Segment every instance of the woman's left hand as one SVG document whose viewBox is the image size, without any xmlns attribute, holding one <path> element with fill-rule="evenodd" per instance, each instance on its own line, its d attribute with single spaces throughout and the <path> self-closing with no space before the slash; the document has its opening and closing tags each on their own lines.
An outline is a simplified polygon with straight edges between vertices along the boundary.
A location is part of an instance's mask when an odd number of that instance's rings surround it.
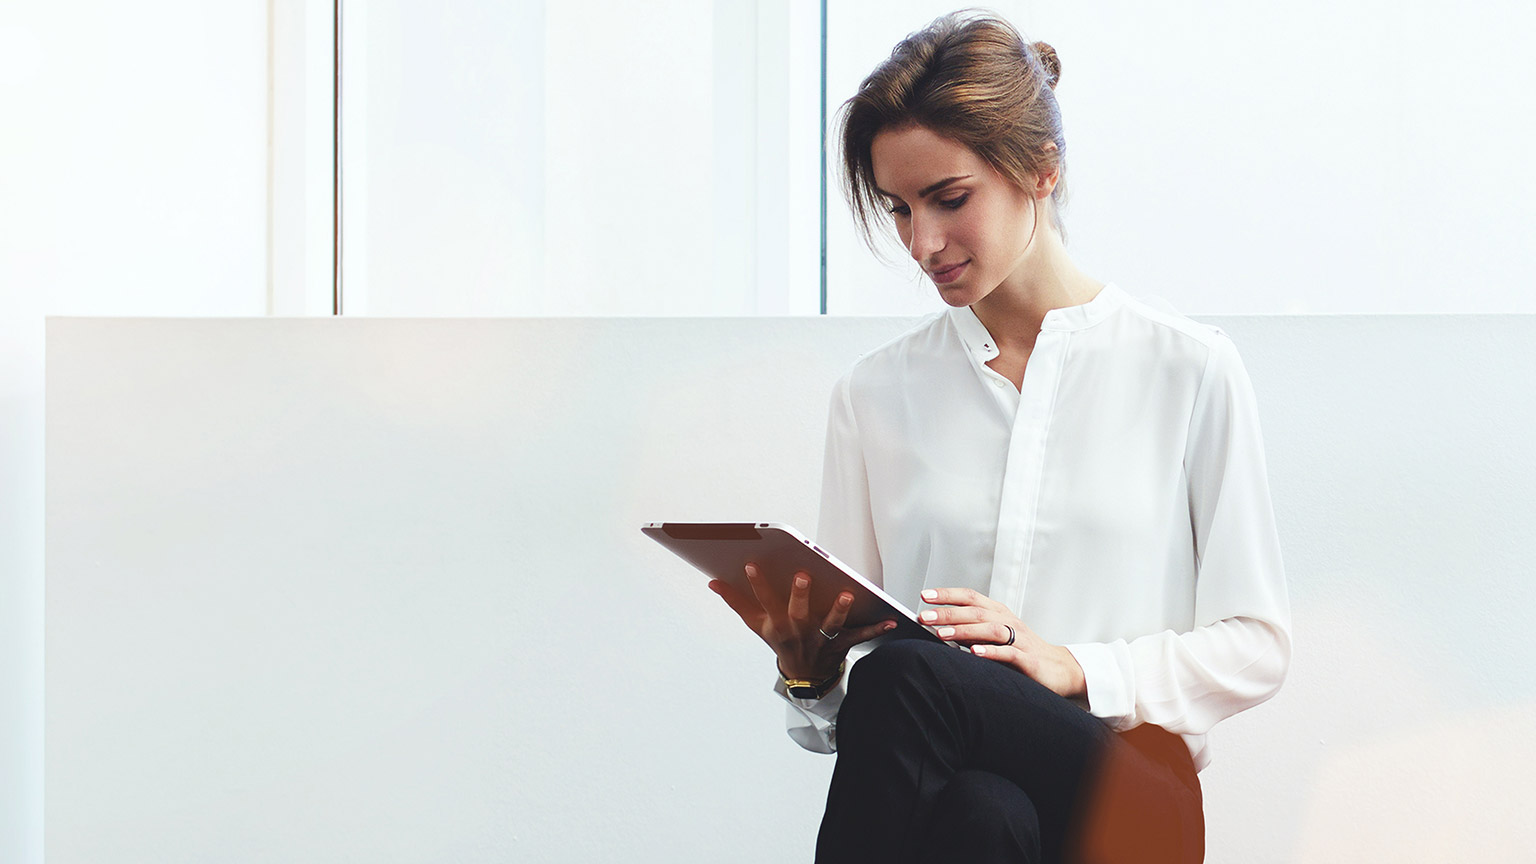
<svg viewBox="0 0 1536 864">
<path fill-rule="evenodd" d="M 973 654 L 1011 666 L 1059 694 L 1068 698 L 1086 696 L 1086 685 L 1082 668 L 1067 648 L 1045 642 L 1002 604 L 970 588 L 941 588 L 922 590 L 922 598 L 926 603 L 949 607 L 920 612 L 922 622 L 936 627 L 940 638 L 969 647 Z M 1013 644 L 1007 644 L 1012 628 Z"/>
</svg>

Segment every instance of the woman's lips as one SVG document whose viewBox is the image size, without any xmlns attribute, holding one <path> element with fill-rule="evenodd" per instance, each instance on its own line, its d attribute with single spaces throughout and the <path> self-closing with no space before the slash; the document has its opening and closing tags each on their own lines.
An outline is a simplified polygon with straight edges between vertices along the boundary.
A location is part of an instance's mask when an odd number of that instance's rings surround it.
<svg viewBox="0 0 1536 864">
<path fill-rule="evenodd" d="M 970 262 L 968 260 L 941 270 L 931 272 L 932 277 L 936 284 L 946 284 L 955 280 L 962 274 Z"/>
</svg>

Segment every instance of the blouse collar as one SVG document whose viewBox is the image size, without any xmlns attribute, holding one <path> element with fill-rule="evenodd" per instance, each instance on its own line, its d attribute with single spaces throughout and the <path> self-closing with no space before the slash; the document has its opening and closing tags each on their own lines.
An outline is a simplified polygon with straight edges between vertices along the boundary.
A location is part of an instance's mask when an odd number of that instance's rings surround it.
<svg viewBox="0 0 1536 864">
<path fill-rule="evenodd" d="M 1114 283 L 1108 283 L 1089 303 L 1048 311 L 1042 323 L 1042 330 L 1071 331 L 1086 329 L 1100 322 L 1124 303 L 1125 295 Z M 989 360 L 999 353 L 990 333 L 969 306 L 948 309 L 949 318 L 969 350 Z"/>
</svg>

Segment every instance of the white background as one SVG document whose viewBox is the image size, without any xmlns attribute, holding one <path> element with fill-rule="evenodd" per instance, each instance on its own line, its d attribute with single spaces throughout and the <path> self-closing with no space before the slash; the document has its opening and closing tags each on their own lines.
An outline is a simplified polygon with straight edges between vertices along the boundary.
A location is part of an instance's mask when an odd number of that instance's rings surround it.
<svg viewBox="0 0 1536 864">
<path fill-rule="evenodd" d="M 1071 162 L 1070 247 L 1094 273 L 1139 294 L 1162 294 L 1186 312 L 1532 312 L 1530 142 L 1534 69 L 1515 50 L 1534 13 L 1513 3 L 1397 4 L 1357 1 L 1331 4 L 998 4 L 1028 34 L 1058 47 Z M 349 268 L 361 270 L 358 311 L 379 314 L 805 314 L 814 310 L 814 163 L 800 109 L 816 65 L 807 4 L 664 4 L 650 30 L 621 4 L 531 3 L 504 6 L 506 21 L 461 11 L 460 23 L 409 18 L 409 7 L 366 6 L 352 41 L 381 19 L 405 39 L 350 45 L 349 57 L 416 57 L 412 65 L 365 69 L 349 121 L 380 125 L 360 140 L 349 233 L 381 221 L 370 200 L 391 205 L 394 233 L 367 233 Z M 0 7 L 0 437 L 0 861 L 37 862 L 41 844 L 42 316 L 322 314 L 329 310 L 329 10 L 308 0 L 223 3 L 153 0 L 134 5 L 6 0 Z M 896 39 L 946 8 L 892 3 L 854 21 L 856 6 L 832 3 L 832 106 Z M 832 312 L 909 312 L 932 302 L 915 279 L 861 261 L 832 194 Z M 628 153 L 707 155 L 710 164 L 671 184 L 643 175 Z M 641 70 L 683 77 L 688 105 L 648 111 Z M 558 225 L 566 235 L 537 241 L 548 252 L 512 260 L 506 251 L 531 248 L 519 233 Z M 428 208 L 410 174 L 433 176 L 453 195 Z M 467 108 L 487 88 L 487 110 L 420 116 L 422 101 Z M 433 148 L 415 143 L 400 130 L 430 122 L 444 127 Z M 618 103 L 576 107 L 595 84 L 614 88 Z M 425 231 L 420 212 L 460 221 L 457 231 Z M 410 82 L 455 77 L 478 86 L 438 84 L 413 97 Z M 485 256 L 437 270 L 419 263 L 460 259 L 465 249 Z M 389 139 L 416 148 L 405 161 L 384 151 Z M 757 150 L 750 173 L 738 159 L 747 138 Z M 466 154 L 490 160 L 481 168 L 446 165 Z M 509 173 L 496 154 L 538 169 Z M 750 223 L 754 241 L 723 232 Z M 503 113 L 527 108 L 510 133 Z M 698 212 L 712 213 L 708 236 L 699 232 Z M 395 245 L 411 255 L 373 258 Z M 392 287 L 378 274 L 410 274 Z M 602 137 L 590 125 L 616 117 Z"/>
</svg>

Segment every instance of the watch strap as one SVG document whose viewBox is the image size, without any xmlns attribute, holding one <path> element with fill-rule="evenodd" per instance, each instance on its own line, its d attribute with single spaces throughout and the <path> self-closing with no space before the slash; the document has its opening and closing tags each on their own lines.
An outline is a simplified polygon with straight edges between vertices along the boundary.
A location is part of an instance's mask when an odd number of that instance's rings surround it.
<svg viewBox="0 0 1536 864">
<path fill-rule="evenodd" d="M 781 666 L 778 670 L 787 692 L 791 697 L 806 700 L 816 700 L 822 698 L 833 689 L 843 676 L 846 666 L 845 659 L 834 674 L 820 681 L 805 679 L 791 678 L 784 673 Z"/>
</svg>

